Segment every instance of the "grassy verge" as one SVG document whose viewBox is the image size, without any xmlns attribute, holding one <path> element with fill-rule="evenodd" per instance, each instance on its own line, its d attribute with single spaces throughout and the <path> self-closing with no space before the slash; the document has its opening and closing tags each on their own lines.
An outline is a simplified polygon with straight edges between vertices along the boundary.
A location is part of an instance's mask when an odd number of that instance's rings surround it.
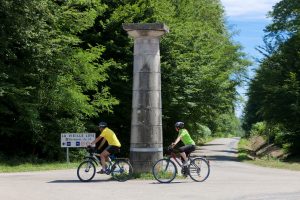
<svg viewBox="0 0 300 200">
<path fill-rule="evenodd" d="M 287 169 L 296 171 L 300 171 L 300 158 L 289 158 L 285 160 L 282 160 L 274 158 L 267 156 L 261 158 L 257 158 L 253 157 L 253 153 L 250 149 L 248 140 L 244 139 L 241 139 L 239 145 L 238 149 L 239 151 L 238 159 L 243 162 L 245 162 L 253 164 L 260 166 L 267 167 L 283 169 Z"/>
<path fill-rule="evenodd" d="M 34 164 L 30 163 L 16 164 L 6 164 L 0 163 L 0 173 L 4 173 L 21 172 L 43 171 L 52 170 L 71 169 L 75 169 L 78 167 L 79 163 L 50 163 Z M 143 180 L 155 180 L 152 173 L 148 172 L 150 173 L 134 173 L 132 178 L 134 179 Z M 178 175 L 177 174 L 176 179 L 184 179 L 184 177 Z"/>
<path fill-rule="evenodd" d="M 195 141 L 196 143 L 196 145 L 200 146 L 204 145 L 204 144 L 209 142 L 219 137 L 215 137 L 207 136 L 209 137 L 201 138 L 199 140 Z"/>
<path fill-rule="evenodd" d="M 78 163 L 44 163 L 36 164 L 30 163 L 14 164 L 10 164 L 0 163 L 0 173 L 15 172 L 19 172 L 38 171 L 52 170 L 67 169 L 74 169 L 78 167 Z"/>
<path fill-rule="evenodd" d="M 134 179 L 149 180 L 154 180 L 153 174 L 151 173 L 134 173 L 133 176 Z"/>
<path fill-rule="evenodd" d="M 133 176 L 134 179 L 147 180 L 155 180 L 155 179 L 152 173 L 134 173 Z M 175 178 L 176 179 L 184 179 L 187 177 L 182 176 L 178 174 L 177 174 Z"/>
</svg>

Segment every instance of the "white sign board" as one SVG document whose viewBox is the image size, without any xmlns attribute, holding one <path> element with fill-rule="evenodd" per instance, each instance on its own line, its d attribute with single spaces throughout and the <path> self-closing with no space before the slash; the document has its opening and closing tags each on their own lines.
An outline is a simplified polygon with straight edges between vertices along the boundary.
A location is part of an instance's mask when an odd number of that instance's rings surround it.
<svg viewBox="0 0 300 200">
<path fill-rule="evenodd" d="M 95 140 L 96 133 L 62 133 L 61 136 L 61 147 L 85 147 L 91 143 L 91 142 Z"/>
</svg>

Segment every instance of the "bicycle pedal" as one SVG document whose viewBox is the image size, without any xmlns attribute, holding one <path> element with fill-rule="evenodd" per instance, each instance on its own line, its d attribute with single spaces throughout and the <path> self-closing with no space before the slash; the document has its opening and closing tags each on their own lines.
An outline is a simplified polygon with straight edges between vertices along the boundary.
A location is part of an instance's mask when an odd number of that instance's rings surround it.
<svg viewBox="0 0 300 200">
<path fill-rule="evenodd" d="M 102 170 L 100 170 L 96 173 L 101 174 L 109 174 L 111 172 L 109 170 L 105 170 L 105 171 L 101 169 Z"/>
</svg>

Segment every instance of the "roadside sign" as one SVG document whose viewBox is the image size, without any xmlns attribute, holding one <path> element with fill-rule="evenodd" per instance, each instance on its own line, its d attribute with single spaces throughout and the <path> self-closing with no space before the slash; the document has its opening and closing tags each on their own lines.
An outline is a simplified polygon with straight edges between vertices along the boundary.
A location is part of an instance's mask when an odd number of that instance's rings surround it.
<svg viewBox="0 0 300 200">
<path fill-rule="evenodd" d="M 61 133 L 61 147 L 85 147 L 93 141 L 95 140 L 96 133 Z"/>
</svg>

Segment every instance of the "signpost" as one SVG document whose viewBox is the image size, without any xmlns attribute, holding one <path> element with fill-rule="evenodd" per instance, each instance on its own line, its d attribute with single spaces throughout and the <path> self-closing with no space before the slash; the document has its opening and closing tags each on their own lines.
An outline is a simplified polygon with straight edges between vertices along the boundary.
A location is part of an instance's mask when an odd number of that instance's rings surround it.
<svg viewBox="0 0 300 200">
<path fill-rule="evenodd" d="M 61 147 L 66 148 L 66 155 L 68 164 L 69 162 L 69 147 L 85 147 L 95 140 L 96 133 L 61 133 Z"/>
</svg>

